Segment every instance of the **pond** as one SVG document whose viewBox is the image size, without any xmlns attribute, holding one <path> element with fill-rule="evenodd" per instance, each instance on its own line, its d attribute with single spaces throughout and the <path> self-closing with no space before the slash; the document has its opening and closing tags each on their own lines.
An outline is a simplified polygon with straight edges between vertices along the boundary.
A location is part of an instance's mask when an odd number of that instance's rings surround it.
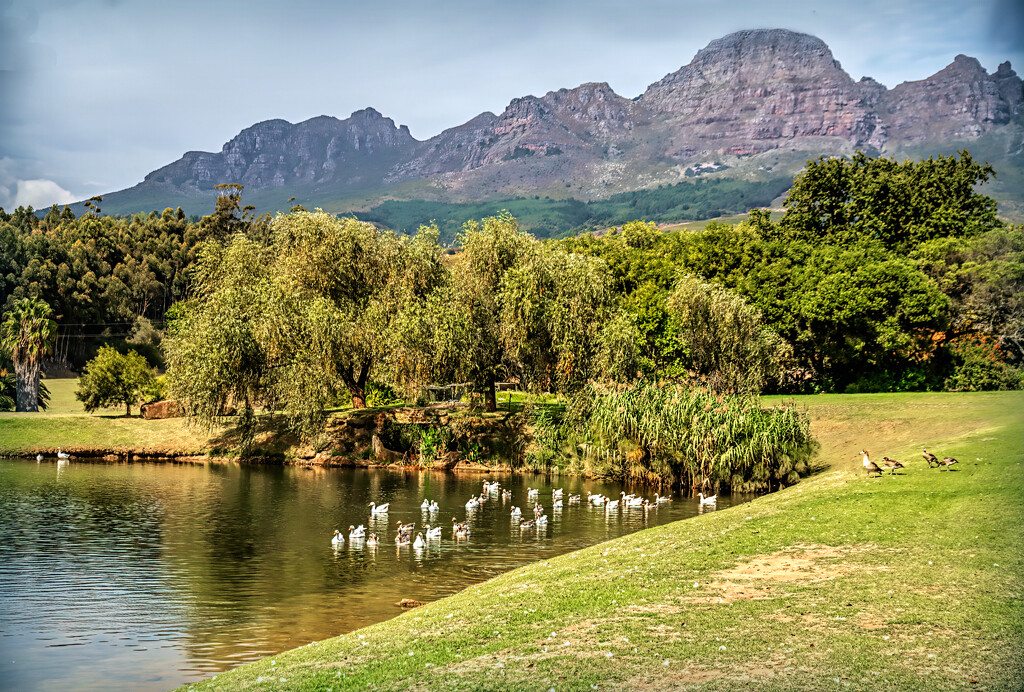
<svg viewBox="0 0 1024 692">
<path fill-rule="evenodd" d="M 405 598 L 429 602 L 513 568 L 651 526 L 704 512 L 695 499 L 678 497 L 653 509 L 607 509 L 586 504 L 586 491 L 618 497 L 626 486 L 577 478 L 378 469 L 334 469 L 230 464 L 125 463 L 0 460 L 0 689 L 29 690 L 104 689 L 165 690 L 295 646 L 337 635 L 402 613 L 395 603 Z M 421 549 L 395 546 L 397 521 L 440 524 L 443 537 Z M 536 488 L 548 519 L 547 525 L 525 531 L 510 519 L 513 504 L 530 514 L 529 487 Z M 471 513 L 464 506 L 471 495 L 480 494 L 483 480 L 498 481 L 513 494 L 507 502 L 497 493 Z M 348 526 L 364 524 L 382 540 L 376 549 L 348 538 Z M 452 519 L 468 520 L 471 532 L 463 541 L 452 538 Z M 388 514 L 371 522 L 369 503 L 391 503 Z M 752 496 L 720 497 L 717 509 L 748 500 Z M 553 509 L 553 488 L 564 488 L 563 509 Z M 435 514 L 420 511 L 424 497 L 439 503 Z M 342 530 L 346 542 L 337 548 L 330 543 L 334 529 Z M 568 505 L 569 494 L 583 494 L 583 504 Z"/>
</svg>

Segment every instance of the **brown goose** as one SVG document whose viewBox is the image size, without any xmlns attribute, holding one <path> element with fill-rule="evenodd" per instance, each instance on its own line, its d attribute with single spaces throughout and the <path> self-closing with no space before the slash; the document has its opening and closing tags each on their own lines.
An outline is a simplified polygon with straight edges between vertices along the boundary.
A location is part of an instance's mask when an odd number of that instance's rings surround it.
<svg viewBox="0 0 1024 692">
<path fill-rule="evenodd" d="M 863 466 L 869 478 L 872 473 L 876 473 L 880 476 L 882 475 L 882 471 L 879 466 L 870 460 L 868 452 L 865 450 L 860 451 L 863 456 Z"/>
<path fill-rule="evenodd" d="M 886 467 L 891 469 L 891 475 L 895 474 L 896 469 L 904 468 L 904 465 L 900 462 L 896 460 L 888 458 L 887 456 L 883 456 L 883 465 Z"/>
<path fill-rule="evenodd" d="M 929 468 L 935 467 L 939 467 L 939 461 L 935 455 L 928 453 L 926 449 L 922 446 L 922 455 L 925 460 L 928 464 Z"/>
<path fill-rule="evenodd" d="M 944 467 L 948 470 L 951 465 L 958 463 L 958 461 L 954 458 L 946 456 L 939 463 L 940 467 Z"/>
<path fill-rule="evenodd" d="M 397 525 L 398 535 L 406 537 L 411 540 L 415 525 L 415 522 L 407 524 L 403 524 L 401 520 L 397 520 Z"/>
</svg>

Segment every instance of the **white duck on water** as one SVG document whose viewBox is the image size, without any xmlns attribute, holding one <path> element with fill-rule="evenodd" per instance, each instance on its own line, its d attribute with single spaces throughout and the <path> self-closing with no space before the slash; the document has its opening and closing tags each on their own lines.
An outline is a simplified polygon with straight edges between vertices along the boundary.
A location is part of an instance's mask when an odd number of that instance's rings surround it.
<svg viewBox="0 0 1024 692">
<path fill-rule="evenodd" d="M 702 492 L 699 492 L 699 504 L 704 506 L 713 505 L 717 504 L 717 494 L 707 497 L 704 496 Z"/>
<path fill-rule="evenodd" d="M 387 514 L 389 510 L 389 502 L 378 506 L 372 501 L 369 506 L 370 506 L 371 515 Z"/>
<path fill-rule="evenodd" d="M 332 541 L 332 545 L 337 546 L 344 544 L 344 538 L 340 532 L 336 529 L 333 536 Z"/>
<path fill-rule="evenodd" d="M 58 446 L 57 457 L 59 459 L 61 459 L 66 460 L 70 458 L 69 454 L 62 451 L 63 450 L 59 447 Z"/>
</svg>

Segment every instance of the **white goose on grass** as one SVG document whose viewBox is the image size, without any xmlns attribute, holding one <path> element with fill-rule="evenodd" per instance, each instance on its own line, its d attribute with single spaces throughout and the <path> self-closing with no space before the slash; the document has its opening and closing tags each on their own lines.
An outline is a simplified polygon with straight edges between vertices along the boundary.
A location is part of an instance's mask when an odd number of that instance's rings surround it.
<svg viewBox="0 0 1024 692">
<path fill-rule="evenodd" d="M 389 510 L 389 502 L 378 506 L 372 501 L 369 506 L 370 506 L 371 515 L 378 515 L 387 514 Z"/>
<path fill-rule="evenodd" d="M 699 492 L 699 504 L 704 506 L 715 505 L 717 502 L 717 494 L 707 497 L 704 496 L 702 492 Z"/>
</svg>

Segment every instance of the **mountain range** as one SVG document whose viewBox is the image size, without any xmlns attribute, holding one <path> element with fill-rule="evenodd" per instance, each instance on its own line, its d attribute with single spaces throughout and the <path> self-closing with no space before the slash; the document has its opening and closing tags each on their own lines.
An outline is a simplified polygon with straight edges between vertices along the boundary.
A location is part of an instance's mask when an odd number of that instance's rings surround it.
<svg viewBox="0 0 1024 692">
<path fill-rule="evenodd" d="M 194 151 L 148 175 L 135 187 L 104 195 L 104 213 L 128 213 L 181 206 L 189 213 L 204 214 L 212 210 L 216 183 L 243 183 L 244 201 L 262 211 L 285 210 L 295 203 L 337 212 L 373 212 L 384 200 L 452 204 L 531 197 L 552 202 L 606 200 L 625 193 L 671 187 L 685 193 L 698 182 L 729 180 L 734 187 L 793 176 L 808 158 L 864 152 L 901 158 L 950 153 L 962 148 L 997 168 L 997 181 L 984 189 L 999 200 L 1001 213 L 1011 218 L 1024 217 L 1024 86 L 1007 61 L 990 75 L 975 58 L 960 55 L 933 76 L 889 89 L 869 77 L 851 79 L 821 39 L 783 29 L 740 31 L 711 42 L 685 66 L 654 83 L 633 100 L 617 94 L 604 82 L 513 99 L 500 115 L 487 112 L 424 141 L 370 107 L 342 119 L 322 115 L 296 124 L 273 119 L 247 127 L 215 153 Z M 740 195 L 734 211 L 771 201 Z"/>
</svg>

